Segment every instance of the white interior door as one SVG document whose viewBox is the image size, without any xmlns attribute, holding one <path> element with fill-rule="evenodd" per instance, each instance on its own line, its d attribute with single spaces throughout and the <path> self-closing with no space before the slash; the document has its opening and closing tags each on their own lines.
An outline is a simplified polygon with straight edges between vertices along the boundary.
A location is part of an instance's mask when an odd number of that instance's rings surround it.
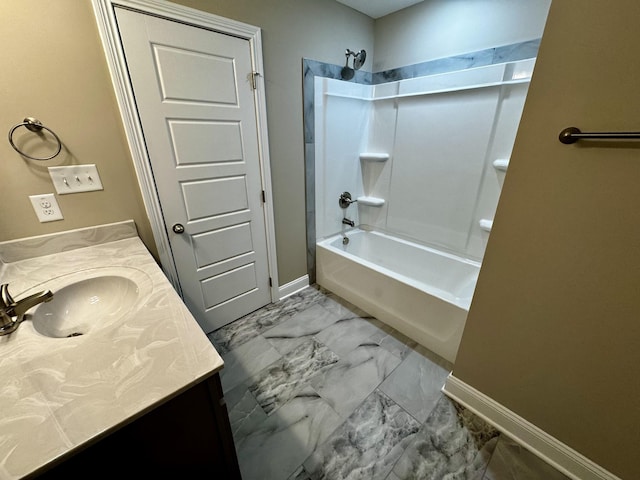
<svg viewBox="0 0 640 480">
<path fill-rule="evenodd" d="M 247 40 L 201 28 L 116 7 L 116 15 L 140 119 L 184 300 L 204 330 L 209 332 L 267 304 L 271 299 L 255 100 L 252 84 L 251 46 Z"/>
</svg>

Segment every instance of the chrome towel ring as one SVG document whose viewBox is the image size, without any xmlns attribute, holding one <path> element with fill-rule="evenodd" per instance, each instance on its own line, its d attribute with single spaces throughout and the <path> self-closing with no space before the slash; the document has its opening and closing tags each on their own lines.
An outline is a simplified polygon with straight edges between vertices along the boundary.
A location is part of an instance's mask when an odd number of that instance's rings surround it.
<svg viewBox="0 0 640 480">
<path fill-rule="evenodd" d="M 43 161 L 52 159 L 58 155 L 62 148 L 62 144 L 58 136 L 49 128 L 45 126 L 38 120 L 32 117 L 26 117 L 23 122 L 16 125 L 9 131 L 8 138 L 9 142 L 13 149 L 23 156 L 32 160 Z M 56 152 L 48 157 L 33 157 L 21 151 L 14 143 L 12 138 L 15 130 L 23 125 L 29 131 L 38 133 L 43 129 L 50 133 L 56 140 L 58 144 Z"/>
</svg>

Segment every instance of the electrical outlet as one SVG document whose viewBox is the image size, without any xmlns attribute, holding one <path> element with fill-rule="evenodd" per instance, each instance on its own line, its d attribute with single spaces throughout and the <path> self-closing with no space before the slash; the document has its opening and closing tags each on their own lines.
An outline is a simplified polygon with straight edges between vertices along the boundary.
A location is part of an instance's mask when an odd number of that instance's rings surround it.
<svg viewBox="0 0 640 480">
<path fill-rule="evenodd" d="M 60 194 L 67 194 L 100 190 L 104 190 L 95 164 L 88 164 L 86 165 L 74 165 L 68 166 L 48 167 L 49 173 L 57 193 Z"/>
<path fill-rule="evenodd" d="M 39 221 L 42 223 L 59 220 L 63 220 L 63 216 L 54 194 L 47 194 L 33 195 L 29 197 Z"/>
</svg>

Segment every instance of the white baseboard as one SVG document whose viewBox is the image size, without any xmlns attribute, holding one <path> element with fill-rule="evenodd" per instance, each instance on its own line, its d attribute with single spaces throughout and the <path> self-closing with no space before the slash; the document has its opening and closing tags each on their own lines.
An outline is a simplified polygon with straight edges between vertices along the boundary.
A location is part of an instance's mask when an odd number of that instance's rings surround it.
<svg viewBox="0 0 640 480">
<path fill-rule="evenodd" d="M 446 395 L 470 410 L 531 452 L 570 478 L 576 480 L 622 480 L 552 436 L 484 394 L 450 374 L 442 390 Z"/>
<path fill-rule="evenodd" d="M 280 301 L 287 297 L 309 286 L 309 275 L 305 275 L 299 278 L 279 287 L 279 295 Z"/>
</svg>

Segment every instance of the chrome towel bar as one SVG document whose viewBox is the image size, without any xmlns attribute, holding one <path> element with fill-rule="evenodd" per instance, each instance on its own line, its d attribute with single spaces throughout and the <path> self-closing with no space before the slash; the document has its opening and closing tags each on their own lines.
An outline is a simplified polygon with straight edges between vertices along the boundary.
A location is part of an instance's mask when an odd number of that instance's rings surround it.
<svg viewBox="0 0 640 480">
<path fill-rule="evenodd" d="M 581 132 L 581 130 L 576 127 L 567 127 L 560 132 L 559 137 L 559 141 L 564 144 L 572 144 L 581 139 L 592 139 L 615 140 L 627 140 L 640 139 L 640 132 Z"/>
</svg>

